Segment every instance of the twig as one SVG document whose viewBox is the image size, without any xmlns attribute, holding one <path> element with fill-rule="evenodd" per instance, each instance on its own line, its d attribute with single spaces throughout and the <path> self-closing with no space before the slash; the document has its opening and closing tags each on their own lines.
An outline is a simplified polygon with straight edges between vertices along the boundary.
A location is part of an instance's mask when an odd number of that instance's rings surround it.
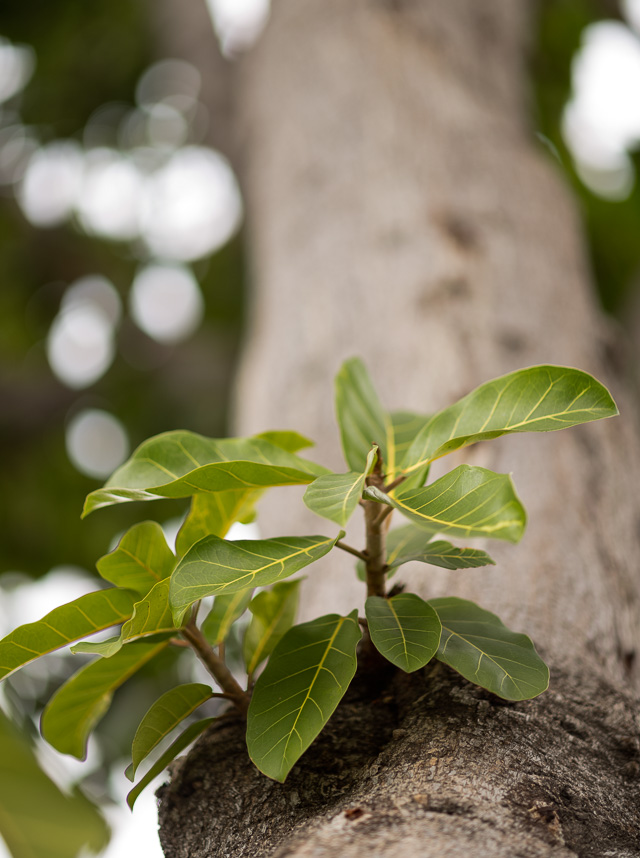
<svg viewBox="0 0 640 858">
<path fill-rule="evenodd" d="M 180 631 L 183 636 L 190 645 L 221 688 L 242 714 L 246 715 L 249 704 L 249 695 L 245 693 L 231 673 L 224 661 L 216 654 L 202 632 L 192 621 Z"/>
<path fill-rule="evenodd" d="M 383 491 L 387 494 L 407 479 L 407 475 L 401 475 L 397 477 L 397 478 L 387 485 L 383 487 Z"/>
<path fill-rule="evenodd" d="M 374 521 L 375 526 L 380 527 L 383 523 L 392 513 L 394 508 L 391 506 L 385 506 L 381 512 L 378 515 Z"/>
<path fill-rule="evenodd" d="M 367 561 L 367 556 L 365 553 L 358 550 L 339 540 L 335 544 L 344 551 L 353 555 L 365 562 Z"/>
</svg>

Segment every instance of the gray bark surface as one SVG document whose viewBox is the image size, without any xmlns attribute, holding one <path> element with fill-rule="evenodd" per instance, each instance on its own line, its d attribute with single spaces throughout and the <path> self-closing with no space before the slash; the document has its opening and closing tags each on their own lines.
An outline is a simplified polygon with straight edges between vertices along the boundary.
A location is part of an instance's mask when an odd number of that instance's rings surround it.
<svg viewBox="0 0 640 858">
<path fill-rule="evenodd" d="M 534 702 L 507 706 L 441 667 L 412 678 L 392 677 L 388 687 L 354 692 L 284 785 L 270 783 L 251 768 L 241 747 L 241 727 L 226 723 L 202 739 L 163 793 L 160 836 L 167 856 L 390 856 L 638 856 L 638 723 L 630 697 L 638 687 L 640 474 L 635 416 L 612 361 L 617 335 L 595 308 L 574 208 L 555 166 L 529 129 L 525 39 L 532 26 L 531 3 L 504 0 L 411 1 L 407 0 L 279 0 L 269 29 L 243 68 L 240 89 L 254 275 L 253 313 L 236 397 L 239 431 L 292 427 L 318 440 L 318 460 L 342 470 L 333 418 L 332 378 L 345 356 L 363 356 L 388 407 L 428 412 L 445 406 L 489 378 L 533 363 L 560 363 L 589 370 L 611 387 L 623 417 L 559 433 L 513 437 L 476 446 L 457 459 L 512 474 L 531 521 L 520 547 L 490 547 L 498 567 L 454 573 L 412 568 L 402 578 L 423 597 L 458 595 L 475 600 L 533 638 L 552 667 L 551 691 Z M 364 600 L 349 558 L 333 554 L 311 569 L 306 584 L 305 617 L 351 609 Z M 263 535 L 321 531 L 294 489 L 260 514 Z M 355 526 L 346 539 L 358 546 L 362 534 Z"/>
</svg>

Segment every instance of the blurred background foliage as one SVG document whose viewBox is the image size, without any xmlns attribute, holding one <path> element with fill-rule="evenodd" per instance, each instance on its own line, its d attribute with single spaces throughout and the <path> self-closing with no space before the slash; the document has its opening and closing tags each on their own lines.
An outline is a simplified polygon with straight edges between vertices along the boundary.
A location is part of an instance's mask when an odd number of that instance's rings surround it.
<svg viewBox="0 0 640 858">
<path fill-rule="evenodd" d="M 79 521 L 83 499 L 147 436 L 178 427 L 214 436 L 226 434 L 231 383 L 242 336 L 246 290 L 241 198 L 231 167 L 213 148 L 225 134 L 227 115 L 210 93 L 210 73 L 201 58 L 215 55 L 218 70 L 228 66 L 265 21 L 268 0 L 236 3 L 235 11 L 253 8 L 253 17 L 234 25 L 233 1 L 209 0 L 208 30 L 193 54 L 169 32 L 171 17 L 159 13 L 171 0 L 58 0 L 4 1 L 0 10 L 0 519 L 1 633 L 93 588 L 94 563 L 142 513 L 174 528 L 185 503 L 167 500 L 142 511 L 137 504 L 117 506 Z M 640 74 L 639 3 L 608 0 L 540 0 L 537 30 L 531 38 L 532 126 L 573 188 L 582 213 L 598 293 L 604 309 L 637 340 L 640 323 L 638 277 L 640 262 L 640 155 Z M 177 682 L 193 678 L 174 653 L 153 662 L 135 696 L 124 686 L 97 732 L 86 775 L 74 768 L 74 774 L 97 800 L 107 801 L 112 790 L 109 766 L 129 753 L 132 709 L 139 720 L 154 699 Z M 39 713 L 53 690 L 82 662 L 58 654 L 5 682 L 3 706 L 35 748 Z M 596 78 L 596 59 L 585 72 L 586 51 L 602 53 L 603 34 L 609 33 L 610 56 L 629 56 L 601 85 L 606 109 L 614 105 L 626 117 L 601 130 L 598 99 L 579 94 L 576 81 Z M 41 578 L 38 591 L 28 583 Z"/>
</svg>

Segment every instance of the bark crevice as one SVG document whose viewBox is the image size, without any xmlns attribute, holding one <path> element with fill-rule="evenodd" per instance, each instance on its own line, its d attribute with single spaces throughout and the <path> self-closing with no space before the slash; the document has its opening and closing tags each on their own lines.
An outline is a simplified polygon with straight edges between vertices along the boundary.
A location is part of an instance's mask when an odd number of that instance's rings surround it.
<svg viewBox="0 0 640 858">
<path fill-rule="evenodd" d="M 604 855 L 637 856 L 640 839 L 640 735 L 636 701 L 595 675 L 576 676 L 556 670 L 550 691 L 535 700 L 512 705 L 469 683 L 438 663 L 417 675 L 395 674 L 387 686 L 370 690 L 361 682 L 349 694 L 318 738 L 282 786 L 260 775 L 247 758 L 242 723 L 231 718 L 205 736 L 174 774 L 171 784 L 161 788 L 161 840 L 167 858 L 196 858 L 200 856 L 270 858 L 374 854 L 378 856 L 462 855 L 473 846 L 473 855 L 534 857 L 550 855 L 600 858 Z"/>
</svg>

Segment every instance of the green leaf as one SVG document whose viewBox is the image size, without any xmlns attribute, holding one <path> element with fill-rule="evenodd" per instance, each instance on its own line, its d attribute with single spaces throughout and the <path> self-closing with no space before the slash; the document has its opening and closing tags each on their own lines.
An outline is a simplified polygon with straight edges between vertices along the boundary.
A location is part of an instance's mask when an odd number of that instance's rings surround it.
<svg viewBox="0 0 640 858">
<path fill-rule="evenodd" d="M 276 647 L 265 669 L 257 681 L 248 712 L 247 741 L 249 755 L 261 772 L 282 783 L 294 764 L 321 731 L 346 691 L 356 671 L 356 649 L 361 633 L 355 611 L 346 618 L 333 614 L 293 627 L 285 634 Z"/>
<path fill-rule="evenodd" d="M 200 492 L 211 492 L 309 483 L 329 470 L 259 438 L 243 438 L 214 440 L 183 430 L 161 434 L 146 441 L 137 449 L 129 460 L 114 473 L 103 489 L 92 492 L 86 499 L 83 517 L 98 508 L 120 502 L 168 497 L 178 498 L 191 496 Z"/>
<path fill-rule="evenodd" d="M 315 446 L 315 442 L 295 431 L 285 430 L 273 430 L 256 434 L 255 438 L 262 439 L 291 453 L 296 453 L 303 449 Z"/>
<path fill-rule="evenodd" d="M 309 486 L 304 494 L 303 499 L 308 508 L 317 514 L 335 522 L 340 526 L 344 526 L 355 510 L 361 498 L 366 476 L 370 473 L 373 467 L 378 448 L 374 446 L 368 453 L 363 473 L 331 474 L 320 477 Z"/>
<path fill-rule="evenodd" d="M 406 672 L 412 672 L 425 666 L 437 652 L 442 629 L 437 612 L 426 602 L 416 595 L 408 593 L 402 593 L 389 599 L 373 596 L 366 599 L 365 610 L 372 641 L 381 654 L 396 666 Z"/>
<path fill-rule="evenodd" d="M 207 639 L 212 645 L 217 646 L 225 640 L 233 623 L 242 615 L 248 606 L 253 594 L 253 587 L 227 595 L 219 595 L 215 597 L 213 607 L 201 625 L 201 630 Z"/>
<path fill-rule="evenodd" d="M 0 712 L 0 836 L 14 858 L 74 858 L 81 852 L 87 854 L 82 847 L 90 847 L 92 854 L 101 853 L 109 841 L 109 831 L 106 823 L 96 807 L 80 792 L 66 796 L 40 768 L 29 744 L 2 712 Z"/>
<path fill-rule="evenodd" d="M 143 596 L 159 581 L 169 577 L 177 561 L 167 544 L 163 530 L 157 522 L 145 521 L 130 528 L 121 539 L 116 549 L 103 557 L 96 564 L 98 571 L 102 578 L 120 587 L 131 590 Z"/>
<path fill-rule="evenodd" d="M 435 414 L 411 444 L 402 466 L 406 471 L 413 471 L 442 456 L 467 445 L 508 434 L 529 431 L 552 431 L 619 414 L 617 408 L 610 394 L 602 384 L 585 372 L 572 368 L 544 365 L 516 371 L 483 384 L 455 404 Z"/>
<path fill-rule="evenodd" d="M 163 694 L 149 709 L 142 720 L 136 732 L 132 746 L 132 763 L 128 768 L 126 773 L 128 778 L 133 781 L 137 769 L 140 764 L 174 728 L 197 708 L 212 697 L 212 690 L 208 685 L 199 683 L 192 683 L 178 686 Z"/>
<path fill-rule="evenodd" d="M 98 655 L 104 658 L 109 658 L 119 651 L 122 647 L 123 643 L 121 635 L 116 635 L 101 641 L 96 642 L 90 641 L 82 641 L 70 648 L 73 654 L 85 654 Z"/>
<path fill-rule="evenodd" d="M 440 644 L 436 657 L 460 673 L 463 677 L 505 699 L 517 701 L 534 698 L 547 689 L 549 680 L 548 668 L 538 655 L 529 637 L 509 630 L 496 615 L 481 608 L 473 602 L 452 597 L 429 600 L 440 618 L 443 630 Z"/>
<path fill-rule="evenodd" d="M 181 752 L 209 727 L 217 718 L 209 717 L 192 724 L 178 737 L 160 757 L 127 796 L 127 803 L 132 811 L 139 794 L 175 759 L 175 757 Z"/>
<path fill-rule="evenodd" d="M 179 628 L 174 625 L 172 614 L 169 604 L 169 595 L 170 579 L 164 579 L 156 584 L 143 599 L 137 602 L 134 607 L 132 617 L 123 625 L 119 636 L 102 642 L 81 642 L 72 648 L 73 653 L 88 653 L 97 654 L 107 658 L 112 657 L 125 643 L 145 637 L 158 634 L 175 634 Z"/>
<path fill-rule="evenodd" d="M 109 707 L 114 692 L 139 669 L 167 646 L 168 640 L 154 643 L 136 642 L 124 648 L 110 659 L 99 659 L 81 669 L 57 691 L 45 708 L 41 720 L 41 734 L 58 751 L 82 759 L 86 759 L 86 746 L 89 735 Z"/>
<path fill-rule="evenodd" d="M 496 564 L 487 553 L 478 549 L 468 548 L 458 548 L 443 540 L 433 541 L 427 541 L 429 536 L 424 529 L 411 525 L 395 529 L 389 532 L 387 539 L 387 562 L 390 577 L 398 567 L 408 562 L 417 561 L 452 570 L 466 568 L 472 568 Z"/>
<path fill-rule="evenodd" d="M 178 534 L 176 541 L 176 549 L 179 556 L 183 556 L 199 540 L 211 534 L 224 538 L 233 523 L 245 519 L 254 514 L 256 503 L 263 493 L 263 490 L 249 489 L 235 489 L 227 491 L 207 494 L 201 493 L 194 495 L 189 512 Z"/>
<path fill-rule="evenodd" d="M 516 542 L 522 537 L 526 522 L 526 515 L 523 507 L 516 495 L 511 479 L 508 475 L 498 474 L 483 468 L 462 465 L 426 487 L 397 493 L 396 498 L 386 495 L 373 487 L 365 488 L 365 496 L 390 505 L 432 533 L 441 532 L 466 538 L 475 537 L 486 537 Z"/>
<path fill-rule="evenodd" d="M 368 455 L 373 445 L 377 445 L 386 464 L 387 448 L 393 436 L 393 431 L 390 417 L 384 410 L 379 400 L 363 362 L 358 358 L 352 358 L 343 364 L 335 378 L 336 400 L 336 412 L 345 459 L 351 470 L 358 473 L 365 470 Z"/>
<path fill-rule="evenodd" d="M 288 577 L 328 553 L 343 534 L 333 538 L 321 536 L 297 537 L 282 537 L 271 539 L 226 541 L 214 536 L 207 537 L 196 544 L 179 563 L 171 579 L 170 598 L 176 624 L 180 624 L 188 607 L 196 601 L 207 596 L 221 593 L 228 594 L 251 587 L 266 586 Z"/>
<path fill-rule="evenodd" d="M 389 445 L 387 452 L 388 460 L 386 468 L 387 481 L 390 481 L 396 477 L 402 463 L 409 448 L 417 435 L 431 419 L 429 416 L 416 414 L 412 412 L 403 411 L 391 413 L 390 417 L 392 423 L 393 443 Z M 409 475 L 403 485 L 406 488 L 414 488 L 423 486 L 429 471 L 429 464 Z"/>
<path fill-rule="evenodd" d="M 253 616 L 244 636 L 243 647 L 243 654 L 248 675 L 252 676 L 259 665 L 268 657 L 284 634 L 294 623 L 299 601 L 299 590 L 301 579 L 291 581 L 287 581 L 276 584 L 270 590 L 259 593 L 250 603 L 249 608 Z"/>
<path fill-rule="evenodd" d="M 123 590 L 110 588 L 85 595 L 67 604 L 54 609 L 39 621 L 20 626 L 0 641 L 0 679 L 9 676 L 16 670 L 41 656 L 65 646 L 74 641 L 127 620 L 132 614 L 135 598 L 133 594 Z"/>
</svg>

